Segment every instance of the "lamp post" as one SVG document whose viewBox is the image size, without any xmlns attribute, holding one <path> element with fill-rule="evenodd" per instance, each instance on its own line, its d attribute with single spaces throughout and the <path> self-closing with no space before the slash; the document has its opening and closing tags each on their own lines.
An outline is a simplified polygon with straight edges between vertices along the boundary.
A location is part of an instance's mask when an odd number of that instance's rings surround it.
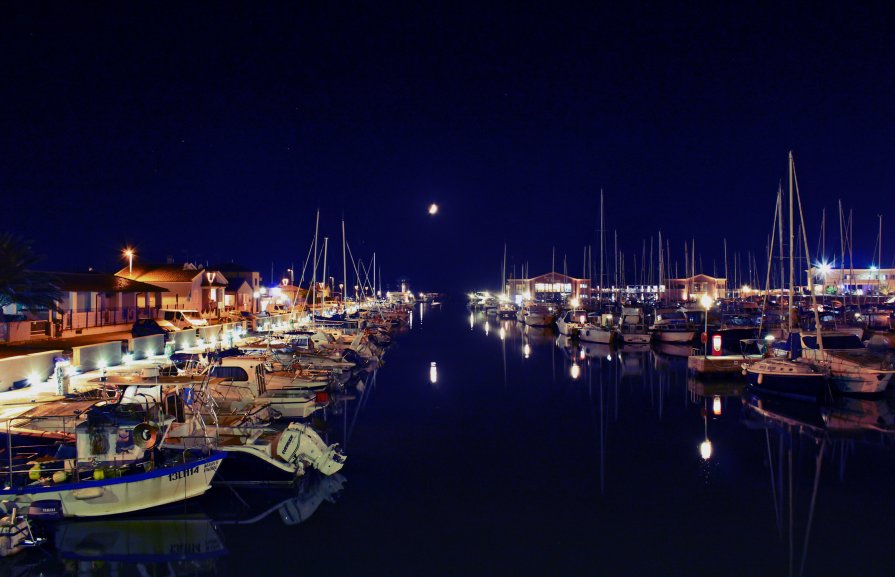
<svg viewBox="0 0 895 577">
<path fill-rule="evenodd" d="M 711 296 L 706 293 L 701 298 L 701 303 L 705 310 L 705 318 L 704 341 L 704 357 L 707 358 L 708 344 L 707 322 L 708 318 L 708 313 L 714 302 Z"/>
<path fill-rule="evenodd" d="M 129 248 L 124 251 L 124 256 L 128 257 L 129 263 L 129 276 L 132 277 L 132 272 L 134 252 L 132 249 Z"/>
</svg>

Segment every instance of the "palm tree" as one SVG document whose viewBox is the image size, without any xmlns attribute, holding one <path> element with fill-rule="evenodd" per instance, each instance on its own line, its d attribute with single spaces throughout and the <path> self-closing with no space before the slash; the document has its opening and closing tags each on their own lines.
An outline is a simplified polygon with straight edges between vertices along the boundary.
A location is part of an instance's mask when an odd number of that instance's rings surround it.
<svg viewBox="0 0 895 577">
<path fill-rule="evenodd" d="M 49 273 L 33 271 L 29 269 L 42 258 L 34 253 L 29 242 L 16 237 L 10 233 L 1 233 L 0 238 L 0 308 L 15 303 L 29 309 L 59 310 L 59 302 L 62 296 L 55 278 Z"/>
</svg>

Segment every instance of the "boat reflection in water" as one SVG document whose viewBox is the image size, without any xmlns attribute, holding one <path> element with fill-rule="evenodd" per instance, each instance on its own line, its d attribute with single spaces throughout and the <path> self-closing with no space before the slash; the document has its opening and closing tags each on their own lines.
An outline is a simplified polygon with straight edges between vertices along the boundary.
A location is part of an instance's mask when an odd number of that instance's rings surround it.
<svg viewBox="0 0 895 577">
<path fill-rule="evenodd" d="M 279 489 L 268 487 L 262 490 L 254 489 L 243 490 L 238 493 L 222 491 L 216 495 L 211 495 L 213 499 L 209 505 L 216 511 L 215 515 L 216 523 L 221 526 L 255 524 L 273 515 L 278 515 L 284 525 L 298 525 L 311 517 L 324 502 L 335 503 L 338 495 L 343 490 L 346 478 L 339 473 L 329 476 L 325 476 L 314 471 L 301 479 L 295 487 Z"/>
<path fill-rule="evenodd" d="M 43 563 L 36 564 L 26 575 L 66 574 L 67 575 L 197 575 L 217 573 L 217 560 L 228 553 L 213 521 L 206 516 L 197 514 L 173 517 L 147 517 L 120 519 L 66 521 L 57 525 L 52 540 L 58 559 L 46 557 Z M 50 566 L 58 561 L 63 567 Z"/>
<path fill-rule="evenodd" d="M 751 429 L 764 430 L 771 494 L 774 504 L 777 530 L 786 548 L 788 575 L 814 574 L 808 565 L 809 549 L 824 461 L 834 459 L 840 481 L 844 480 L 847 456 L 855 454 L 856 445 L 863 444 L 890 446 L 895 437 L 895 414 L 890 399 L 859 399 L 844 397 L 835 398 L 827 404 L 751 393 L 743 398 L 745 426 Z M 793 492 L 793 484 L 806 479 L 813 484 L 807 505 L 799 502 L 799 495 Z"/>
</svg>

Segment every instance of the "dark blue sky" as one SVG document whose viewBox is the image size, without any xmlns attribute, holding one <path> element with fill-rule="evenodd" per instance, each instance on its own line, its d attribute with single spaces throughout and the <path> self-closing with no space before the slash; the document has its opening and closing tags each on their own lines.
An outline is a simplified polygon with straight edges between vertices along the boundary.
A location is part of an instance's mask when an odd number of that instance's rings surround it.
<svg viewBox="0 0 895 577">
<path fill-rule="evenodd" d="M 877 234 L 877 213 L 893 226 L 895 48 L 893 10 L 882 4 L 831 11 L 817 7 L 716 6 L 685 9 L 673 4 L 487 6 L 452 3 L 396 6 L 327 2 L 318 6 L 192 3 L 181 4 L 19 4 L 0 13 L 0 61 L 4 77 L 0 105 L 0 174 L 5 228 L 32 239 L 50 269 L 115 268 L 121 247 L 132 242 L 145 259 L 238 260 L 268 274 L 273 260 L 278 271 L 306 256 L 317 206 L 322 210 L 322 233 L 339 240 L 339 219 L 344 213 L 354 253 L 368 259 L 375 249 L 387 280 L 406 274 L 422 289 L 463 289 L 498 283 L 504 241 L 514 262 L 530 261 L 532 273 L 549 270 L 552 245 L 580 273 L 583 245 L 593 243 L 601 187 L 606 194 L 606 226 L 631 254 L 661 227 L 682 267 L 682 243 L 693 236 L 707 272 L 723 258 L 722 239 L 727 236 L 731 251 L 763 253 L 778 180 L 785 178 L 787 149 L 794 152 L 814 252 L 822 207 L 828 210 L 828 247 L 838 247 L 837 198 L 855 211 L 855 264 L 868 264 Z M 884 235 L 884 263 L 891 264 L 895 235 Z M 341 268 L 337 241 L 328 266 Z M 425 214 L 432 200 L 442 207 L 437 218 Z"/>
</svg>

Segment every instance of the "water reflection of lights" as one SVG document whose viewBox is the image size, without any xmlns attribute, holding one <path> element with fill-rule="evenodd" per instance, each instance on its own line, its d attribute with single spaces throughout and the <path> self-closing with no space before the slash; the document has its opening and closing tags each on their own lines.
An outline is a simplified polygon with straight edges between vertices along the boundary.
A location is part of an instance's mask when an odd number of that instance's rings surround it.
<svg viewBox="0 0 895 577">
<path fill-rule="evenodd" d="M 722 410 L 721 399 L 720 395 L 715 395 L 713 398 L 713 409 L 712 411 L 714 415 L 719 416 L 722 414 Z"/>
<path fill-rule="evenodd" d="M 504 327 L 502 326 L 501 325 L 499 332 L 499 336 L 501 341 L 505 340 L 506 336 L 506 331 Z"/>
<path fill-rule="evenodd" d="M 429 375 L 430 381 L 433 385 L 437 383 L 437 368 L 436 361 L 435 363 L 434 361 L 430 363 L 430 370 Z"/>
<path fill-rule="evenodd" d="M 612 361 L 612 356 L 611 354 L 607 354 L 606 359 L 608 361 Z"/>
<path fill-rule="evenodd" d="M 475 325 L 475 317 L 474 313 L 470 313 L 469 318 L 470 331 L 471 330 L 473 330 Z"/>
<path fill-rule="evenodd" d="M 529 344 L 525 343 L 523 347 L 523 352 L 524 358 L 528 359 L 530 356 L 531 352 L 531 348 Z"/>
<path fill-rule="evenodd" d="M 484 327 L 485 335 L 488 336 L 490 331 L 490 323 L 486 320 Z"/>
<path fill-rule="evenodd" d="M 712 443 L 707 439 L 701 443 L 699 447 L 700 454 L 703 460 L 709 460 L 712 455 Z"/>
<path fill-rule="evenodd" d="M 580 375 L 580 367 L 577 363 L 573 363 L 570 369 L 570 374 L 572 379 L 578 379 Z"/>
<path fill-rule="evenodd" d="M 581 360 L 585 360 L 586 358 L 586 354 L 584 349 L 582 348 L 579 352 L 579 359 Z"/>
</svg>

